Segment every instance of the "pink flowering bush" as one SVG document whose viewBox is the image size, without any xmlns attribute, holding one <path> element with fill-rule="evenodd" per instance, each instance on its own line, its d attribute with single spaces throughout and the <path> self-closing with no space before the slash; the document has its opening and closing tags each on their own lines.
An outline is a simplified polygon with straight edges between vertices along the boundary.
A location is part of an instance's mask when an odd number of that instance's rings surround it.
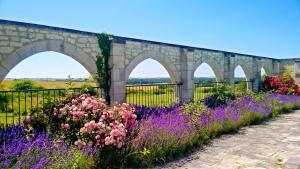
<svg viewBox="0 0 300 169">
<path fill-rule="evenodd" d="M 61 130 L 65 137 L 71 141 L 75 142 L 78 147 L 82 148 L 86 145 L 95 146 L 100 149 L 106 146 L 112 145 L 118 148 L 122 148 L 124 146 L 126 138 L 135 126 L 137 122 L 136 119 L 135 109 L 131 106 L 125 103 L 112 107 L 108 107 L 104 99 L 91 97 L 91 96 L 87 94 L 83 94 L 76 98 L 72 99 L 69 103 L 62 107 L 54 111 L 54 117 L 57 124 L 60 125 Z"/>
<path fill-rule="evenodd" d="M 57 136 L 64 138 L 67 143 L 71 145 L 75 145 L 80 149 L 85 149 L 87 146 L 96 149 L 95 155 L 97 158 L 96 166 L 110 166 L 112 165 L 121 166 L 125 157 L 130 146 L 129 141 L 133 134 L 137 124 L 135 109 L 133 106 L 125 103 L 111 107 L 107 105 L 104 99 L 100 98 L 96 98 L 87 94 L 83 94 L 81 95 L 70 99 L 64 104 L 60 105 L 53 109 L 53 111 L 45 114 L 43 114 L 43 119 L 47 119 L 48 125 L 46 130 Z M 28 124 L 34 124 L 35 118 L 29 118 Z"/>
</svg>

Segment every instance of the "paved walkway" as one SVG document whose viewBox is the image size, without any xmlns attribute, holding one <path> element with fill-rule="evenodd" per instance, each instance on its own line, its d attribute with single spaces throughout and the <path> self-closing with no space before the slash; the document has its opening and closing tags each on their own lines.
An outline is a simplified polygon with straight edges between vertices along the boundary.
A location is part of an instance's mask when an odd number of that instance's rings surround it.
<svg viewBox="0 0 300 169">
<path fill-rule="evenodd" d="M 266 123 L 266 124 L 242 128 L 238 134 L 230 135 L 225 135 L 220 138 L 214 140 L 208 145 L 207 145 L 183 159 L 170 163 L 165 166 L 161 166 L 164 168 L 186 168 L 209 169 L 251 169 L 255 168 L 260 169 L 280 169 L 278 168 L 287 169 L 300 169 L 300 110 L 293 113 L 283 115 Z"/>
</svg>

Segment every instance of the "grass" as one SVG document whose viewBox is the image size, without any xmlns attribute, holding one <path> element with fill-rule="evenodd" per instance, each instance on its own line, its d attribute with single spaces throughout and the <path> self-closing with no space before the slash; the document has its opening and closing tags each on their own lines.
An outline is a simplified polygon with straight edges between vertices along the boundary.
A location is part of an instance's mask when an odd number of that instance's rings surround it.
<svg viewBox="0 0 300 169">
<path fill-rule="evenodd" d="M 8 124 L 12 124 L 13 115 L 18 118 L 19 114 L 21 115 L 19 116 L 26 116 L 28 112 L 39 110 L 37 109 L 42 110 L 43 106 L 44 105 L 49 102 L 49 101 L 53 103 L 54 99 L 59 102 L 63 100 L 64 100 L 65 93 L 63 91 L 59 92 L 57 90 L 55 94 L 54 95 L 54 90 L 51 90 L 50 93 L 44 92 L 44 95 L 41 91 L 37 93 L 38 92 L 7 92 L 5 97 L 5 93 L 0 93 L 0 98 L 2 98 L 1 102 L 0 103 L 0 125 L 6 125 L 6 114 L 8 114 L 8 121 L 7 119 Z"/>
<path fill-rule="evenodd" d="M 151 88 L 148 86 L 139 87 L 141 86 L 132 87 L 132 86 L 126 89 L 126 102 L 128 103 L 141 105 L 152 106 L 167 106 L 179 101 L 179 95 L 175 93 L 176 89 L 172 89 L 172 87 L 165 88 L 160 90 L 157 86 L 153 86 L 156 88 Z M 202 87 L 196 87 L 194 93 L 194 99 L 196 100 L 200 100 L 212 94 L 211 91 L 212 87 L 204 87 L 200 86 Z"/>
<path fill-rule="evenodd" d="M 65 81 L 34 81 L 37 85 L 46 89 L 59 88 L 64 88 L 68 87 L 68 83 L 67 85 Z M 14 85 L 14 81 L 12 80 L 4 80 L 4 81 L 0 83 L 0 89 L 3 88 L 1 89 L 9 90 L 13 89 Z M 82 85 L 87 82 L 72 82 L 72 88 L 78 88 L 82 86 Z M 94 82 L 88 82 L 88 84 L 89 84 L 96 87 L 96 83 Z"/>
<path fill-rule="evenodd" d="M 212 88 L 214 87 L 202 87 L 198 86 L 200 87 L 195 87 L 194 94 L 194 100 L 196 101 L 204 99 L 206 97 L 211 95 L 212 93 Z"/>
<path fill-rule="evenodd" d="M 140 91 L 140 92 L 126 94 L 126 102 L 132 104 L 136 104 L 150 106 L 159 106 L 157 105 L 163 106 L 167 106 L 178 101 L 179 100 L 177 96 L 176 96 L 174 92 L 168 92 L 159 94 L 149 93 L 145 93 L 144 91 Z"/>
<path fill-rule="evenodd" d="M 7 124 L 17 124 L 18 122 L 19 116 L 15 114 L 14 116 L 12 113 L 7 113 L 7 122 L 6 119 L 6 114 L 4 113 L 0 113 L 0 127 L 3 126 L 5 126 Z M 25 118 L 26 116 L 20 116 L 21 120 L 21 123 Z"/>
</svg>

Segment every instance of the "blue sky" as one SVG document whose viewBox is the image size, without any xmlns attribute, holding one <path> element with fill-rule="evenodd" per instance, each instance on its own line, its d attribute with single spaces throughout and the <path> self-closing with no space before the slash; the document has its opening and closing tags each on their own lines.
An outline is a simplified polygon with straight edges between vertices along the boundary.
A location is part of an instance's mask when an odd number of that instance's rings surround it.
<svg viewBox="0 0 300 169">
<path fill-rule="evenodd" d="M 108 32 L 117 35 L 173 43 L 251 54 L 263 56 L 279 58 L 300 57 L 300 0 L 192 0 L 108 0 L 104 1 L 96 0 L 74 0 L 70 1 L 56 0 L 0 0 L 0 18 L 4 19 L 35 23 L 70 28 L 96 32 Z M 22 77 L 24 74 L 29 77 L 37 76 L 54 77 L 66 76 L 71 73 L 73 77 L 79 77 L 86 76 L 87 72 L 77 63 L 71 59 L 52 52 L 47 54 L 45 53 L 38 54 L 25 60 L 17 66 L 9 73 L 8 77 Z M 167 76 L 166 72 L 162 73 L 161 66 L 153 62 L 149 61 L 144 63 L 133 72 L 132 76 Z M 61 67 L 57 66 L 55 71 L 50 69 L 45 69 L 45 63 L 55 65 L 60 62 L 66 63 Z M 209 75 L 200 71 L 197 76 L 207 76 Z M 149 72 L 148 66 L 156 69 L 157 71 Z M 39 75 L 32 74 L 32 72 L 39 72 Z"/>
</svg>

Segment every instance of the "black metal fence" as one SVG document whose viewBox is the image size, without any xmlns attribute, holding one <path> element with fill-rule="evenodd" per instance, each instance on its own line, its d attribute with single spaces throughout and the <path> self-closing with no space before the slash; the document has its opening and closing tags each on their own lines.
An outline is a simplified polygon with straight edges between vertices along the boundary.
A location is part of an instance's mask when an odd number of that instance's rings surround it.
<svg viewBox="0 0 300 169">
<path fill-rule="evenodd" d="M 131 104 L 135 104 L 149 106 L 167 106 L 179 101 L 180 91 L 180 86 L 182 85 L 176 84 L 147 84 L 143 85 L 126 85 L 126 102 Z"/>
<path fill-rule="evenodd" d="M 209 83 L 195 83 L 194 86 L 194 100 L 196 101 L 204 99 L 206 97 L 211 95 L 214 87 L 216 87 L 220 85 L 224 84 L 224 82 L 211 82 Z"/>
<path fill-rule="evenodd" d="M 71 88 L 69 89 L 40 89 L 30 90 L 16 91 L 12 90 L 8 91 L 0 91 L 0 126 L 11 124 L 21 123 L 26 116 L 28 112 L 39 111 L 44 112 L 44 107 L 47 103 L 52 102 L 58 103 L 64 100 L 68 91 L 76 94 L 83 93 L 82 88 Z M 132 104 L 142 105 L 149 106 L 166 106 L 170 105 L 179 101 L 181 84 L 146 84 L 144 85 L 126 85 L 126 102 Z M 210 83 L 200 83 L 194 84 L 194 100 L 200 100 L 212 94 L 212 89 L 219 85 L 224 84 L 224 82 L 214 82 Z M 236 82 L 233 88 L 234 92 L 238 95 L 242 95 L 246 91 L 252 88 L 252 81 L 240 81 Z M 98 87 L 94 87 L 97 97 L 103 97 L 103 91 Z"/>
<path fill-rule="evenodd" d="M 21 123 L 29 112 L 35 111 L 39 111 L 44 112 L 46 104 L 51 102 L 54 103 L 58 103 L 64 100 L 67 95 L 67 92 L 71 92 L 74 94 L 79 94 L 83 92 L 81 88 L 72 88 L 68 89 L 44 89 L 22 90 L 16 90 L 0 91 L 0 126 L 11 124 Z M 100 97 L 103 96 L 103 91 L 97 87 L 93 87 L 95 94 Z"/>
<path fill-rule="evenodd" d="M 126 85 L 126 103 L 141 105 L 150 106 L 167 106 L 172 104 L 178 102 L 181 94 L 180 89 L 181 85 L 177 84 L 146 84 L 142 85 Z M 205 99 L 204 98 L 211 95 L 213 91 L 213 88 L 226 83 L 224 82 L 211 82 L 209 83 L 194 83 L 194 101 Z M 237 81 L 232 88 L 233 92 L 238 95 L 241 95 L 247 91 L 252 89 L 252 81 Z"/>
<path fill-rule="evenodd" d="M 253 86 L 253 82 L 251 81 L 236 81 L 234 84 L 234 93 L 237 95 L 242 95 L 247 91 L 252 90 Z"/>
</svg>

